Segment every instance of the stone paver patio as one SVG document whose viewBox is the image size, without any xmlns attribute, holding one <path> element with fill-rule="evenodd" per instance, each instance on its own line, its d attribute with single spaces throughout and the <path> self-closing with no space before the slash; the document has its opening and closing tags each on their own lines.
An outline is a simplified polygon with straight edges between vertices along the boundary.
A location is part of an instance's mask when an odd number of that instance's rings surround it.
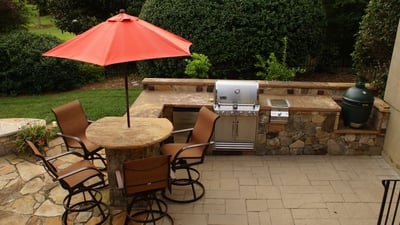
<svg viewBox="0 0 400 225">
<path fill-rule="evenodd" d="M 205 163 L 198 167 L 202 174 L 202 181 L 206 188 L 206 194 L 202 199 L 194 203 L 184 204 L 169 203 L 169 211 L 177 225 L 317 225 L 376 225 L 383 189 L 380 179 L 399 179 L 399 174 L 380 156 L 213 156 L 206 156 Z M 61 224 L 60 217 L 64 210 L 62 205 L 62 201 L 66 193 L 57 182 L 53 182 L 41 165 L 33 161 L 25 160 L 11 154 L 0 158 L 0 225 L 54 225 Z M 117 224 L 123 216 L 120 209 L 112 207 L 113 217 L 112 224 Z M 107 200 L 107 190 L 103 190 L 103 198 Z"/>
</svg>

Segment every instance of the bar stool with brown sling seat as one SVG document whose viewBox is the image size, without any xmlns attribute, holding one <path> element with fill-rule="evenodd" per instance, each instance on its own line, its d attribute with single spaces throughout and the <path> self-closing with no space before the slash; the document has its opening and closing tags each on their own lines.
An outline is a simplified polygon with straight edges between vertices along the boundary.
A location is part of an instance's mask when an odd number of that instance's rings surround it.
<svg viewBox="0 0 400 225">
<path fill-rule="evenodd" d="M 89 160 L 84 159 L 80 153 L 73 151 L 65 152 L 58 155 L 47 157 L 44 156 L 31 141 L 26 140 L 26 142 L 30 147 L 36 157 L 40 159 L 45 169 L 52 178 L 58 181 L 63 188 L 68 191 L 68 195 L 64 198 L 63 203 L 65 210 L 62 216 L 62 223 L 65 225 L 76 215 L 80 213 L 89 211 L 93 212 L 96 217 L 98 217 L 98 224 L 102 224 L 110 217 L 110 209 L 106 204 L 102 202 L 102 195 L 98 189 L 106 187 L 107 185 L 105 177 Z M 70 160 L 70 155 L 76 156 L 79 160 L 64 168 L 58 168 L 54 162 L 61 159 L 66 156 Z"/>
<path fill-rule="evenodd" d="M 85 158 L 91 160 L 100 160 L 104 166 L 103 170 L 106 169 L 107 165 L 105 158 L 102 157 L 99 152 L 104 148 L 97 145 L 87 139 L 85 132 L 91 121 L 87 119 L 82 106 L 79 100 L 75 100 L 70 102 L 52 109 L 52 111 L 54 114 L 61 132 L 56 134 L 62 137 L 67 148 L 67 150 L 74 149 L 82 149 L 84 154 Z"/>
<path fill-rule="evenodd" d="M 215 124 L 219 116 L 204 106 L 200 108 L 194 127 L 187 129 L 174 131 L 172 134 L 176 134 L 185 132 L 188 133 L 186 143 L 167 143 L 161 145 L 160 150 L 163 155 L 171 155 L 171 167 L 177 177 L 172 179 L 172 186 L 171 195 L 165 192 L 164 197 L 169 200 L 175 202 L 186 203 L 195 201 L 199 199 L 204 195 L 205 191 L 204 185 L 199 181 L 200 177 L 200 172 L 192 166 L 194 166 L 203 163 L 206 151 L 209 146 L 213 144 L 211 138 L 214 130 Z M 179 177 L 178 171 L 186 171 L 185 175 Z M 190 190 L 182 190 L 177 187 L 185 189 L 184 187 L 190 187 Z M 178 191 L 174 194 L 175 188 L 176 186 Z"/>
<path fill-rule="evenodd" d="M 148 158 L 133 160 L 124 161 L 122 175 L 120 170 L 116 170 L 116 178 L 119 189 L 123 189 L 126 197 L 131 199 L 127 202 L 126 211 L 127 215 L 126 216 L 125 225 L 131 224 L 129 222 L 144 223 L 144 224 L 151 223 L 155 224 L 158 222 L 164 223 L 163 217 L 164 218 L 168 219 L 171 224 L 175 224 L 172 218 L 168 213 L 168 208 L 166 203 L 158 197 L 159 192 L 165 192 L 167 187 L 170 185 L 170 156 L 157 156 Z"/>
</svg>

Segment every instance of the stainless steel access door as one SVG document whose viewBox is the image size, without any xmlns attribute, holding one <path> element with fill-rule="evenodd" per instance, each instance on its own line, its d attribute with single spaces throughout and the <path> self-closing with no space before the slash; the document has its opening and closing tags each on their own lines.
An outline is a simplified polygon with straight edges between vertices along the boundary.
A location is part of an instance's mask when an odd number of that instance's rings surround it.
<svg viewBox="0 0 400 225">
<path fill-rule="evenodd" d="M 257 116 L 228 116 L 224 115 L 219 118 L 216 123 L 215 128 L 215 146 L 216 150 L 225 150 L 223 151 L 232 150 L 254 150 L 255 141 L 257 126 Z"/>
</svg>

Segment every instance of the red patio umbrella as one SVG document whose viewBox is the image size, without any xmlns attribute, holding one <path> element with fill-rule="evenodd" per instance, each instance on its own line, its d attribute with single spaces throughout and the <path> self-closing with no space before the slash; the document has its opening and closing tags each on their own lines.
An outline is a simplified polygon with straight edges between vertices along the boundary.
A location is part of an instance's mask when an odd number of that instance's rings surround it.
<svg viewBox="0 0 400 225">
<path fill-rule="evenodd" d="M 59 45 L 43 54 L 43 56 L 49 56 L 76 60 L 96 64 L 102 66 L 134 61 L 171 57 L 186 56 L 190 56 L 191 54 L 189 49 L 192 43 L 185 39 L 145 21 L 122 12 L 93 27 L 72 39 Z M 130 126 L 128 87 L 127 74 L 125 76 L 126 107 L 128 128 Z"/>
</svg>

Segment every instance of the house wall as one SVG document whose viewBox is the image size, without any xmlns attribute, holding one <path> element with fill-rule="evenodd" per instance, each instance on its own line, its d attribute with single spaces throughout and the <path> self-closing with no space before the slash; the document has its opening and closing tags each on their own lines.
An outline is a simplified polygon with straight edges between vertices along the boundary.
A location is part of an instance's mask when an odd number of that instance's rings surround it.
<svg viewBox="0 0 400 225">
<path fill-rule="evenodd" d="M 400 93 L 399 89 L 400 85 L 400 21 L 399 24 L 396 39 L 393 51 L 389 73 L 386 87 L 384 100 L 390 105 L 391 111 L 386 134 L 385 139 L 383 150 L 383 155 L 397 167 L 400 168 L 400 144 L 399 140 L 400 136 Z"/>
</svg>

